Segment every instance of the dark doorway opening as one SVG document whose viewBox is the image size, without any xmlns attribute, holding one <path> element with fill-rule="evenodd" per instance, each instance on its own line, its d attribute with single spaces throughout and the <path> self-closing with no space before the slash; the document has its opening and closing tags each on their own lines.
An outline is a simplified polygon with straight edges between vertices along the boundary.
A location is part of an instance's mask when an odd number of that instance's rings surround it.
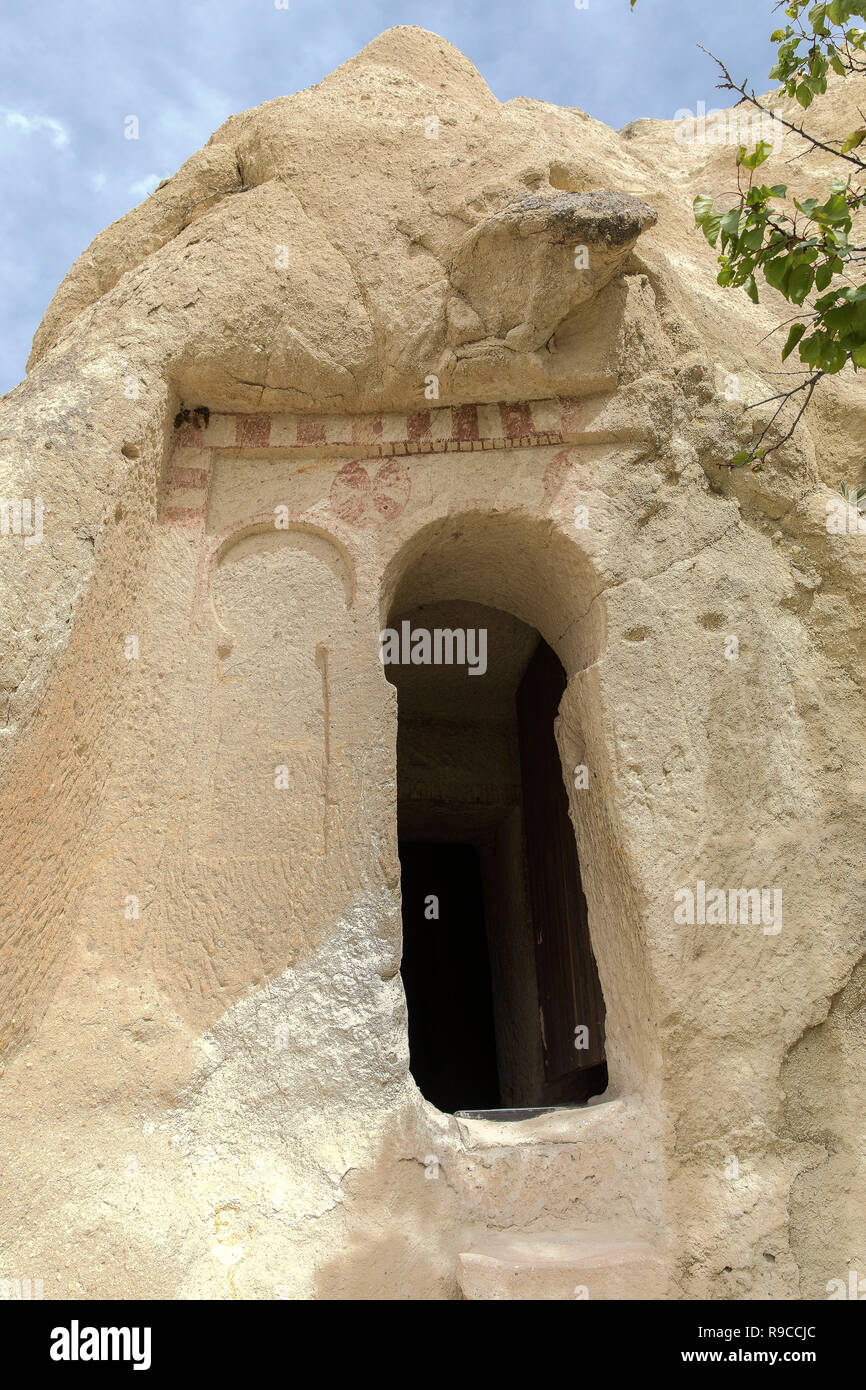
<svg viewBox="0 0 866 1390">
<path fill-rule="evenodd" d="M 407 999 L 411 1072 L 425 1097 L 443 1111 L 506 1110 L 580 1104 L 605 1091 L 604 1005 L 592 948 L 577 851 L 554 725 L 567 681 L 560 660 L 536 631 L 504 611 L 451 599 L 399 614 L 417 628 L 486 628 L 488 669 L 474 678 L 455 665 L 394 665 L 385 668 L 398 693 L 398 826 L 403 898 L 403 981 Z"/>
<path fill-rule="evenodd" d="M 403 841 L 400 845 L 404 937 L 402 975 L 407 1002 L 411 1072 L 425 1097 L 441 1110 L 450 1112 L 467 1107 L 495 1108 L 500 1105 L 490 966 L 479 855 L 473 845 Z"/>
</svg>

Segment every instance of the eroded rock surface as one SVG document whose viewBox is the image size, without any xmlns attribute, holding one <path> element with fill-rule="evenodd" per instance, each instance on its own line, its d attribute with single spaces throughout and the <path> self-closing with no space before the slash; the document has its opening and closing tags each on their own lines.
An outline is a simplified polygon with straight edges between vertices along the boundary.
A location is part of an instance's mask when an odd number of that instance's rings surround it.
<svg viewBox="0 0 866 1390">
<path fill-rule="evenodd" d="M 826 1297 L 827 1282 L 866 1268 L 860 978 L 864 948 L 864 537 L 827 528 L 840 481 L 863 485 L 866 420 L 862 375 L 827 381 L 797 434 L 756 474 L 726 468 L 769 418 L 778 381 L 777 340 L 762 341 L 791 311 L 767 289 L 759 306 L 717 287 L 715 257 L 693 225 L 692 196 L 729 188 L 734 147 L 682 141 L 673 122 L 637 121 L 618 134 L 581 112 L 523 98 L 500 105 L 468 60 L 435 34 L 392 29 L 314 88 L 233 117 L 161 189 L 95 239 L 60 286 L 36 335 L 27 379 L 0 402 L 0 496 L 44 504 L 40 541 L 0 537 L 0 970 L 0 1278 L 43 1278 L 46 1297 L 458 1297 L 458 1271 L 485 1259 L 484 1296 L 497 1297 L 490 1237 L 526 1252 L 527 1288 L 564 1286 L 574 1271 L 602 1270 L 606 1298 L 619 1286 L 675 1297 Z M 557 726 L 607 1015 L 608 1094 L 569 1121 L 508 1128 L 441 1115 L 423 1100 L 408 1071 L 396 840 L 396 698 L 378 659 L 378 631 L 393 609 L 461 600 L 503 609 L 553 645 L 570 678 Z M 783 891 L 782 929 L 675 921 L 674 895 L 698 884 Z M 769 162 L 767 179 L 818 191 L 831 166 L 792 142 Z M 855 128 L 863 88 L 837 82 L 808 114 L 830 136 Z M 585 792 L 570 786 L 577 765 L 591 770 Z M 478 734 L 479 766 L 495 746 Z"/>
</svg>

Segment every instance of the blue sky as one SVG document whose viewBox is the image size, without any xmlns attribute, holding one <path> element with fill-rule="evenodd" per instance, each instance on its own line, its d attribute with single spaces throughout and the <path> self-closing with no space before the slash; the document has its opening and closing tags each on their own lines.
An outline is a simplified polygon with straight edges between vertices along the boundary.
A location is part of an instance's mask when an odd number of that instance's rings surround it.
<svg viewBox="0 0 866 1390">
<path fill-rule="evenodd" d="M 677 109 L 729 104 L 715 89 L 715 67 L 697 47 L 700 42 L 726 60 L 735 76 L 748 76 L 763 90 L 774 55 L 769 42 L 775 0 L 640 0 L 632 13 L 627 0 L 587 0 L 584 9 L 567 0 L 295 0 L 280 10 L 272 0 L 18 0 L 4 0 L 0 33 L 0 165 L 4 194 L 0 207 L 0 393 L 21 380 L 33 333 L 55 289 L 72 263 L 101 229 L 143 199 L 161 178 L 170 176 L 230 114 L 314 84 L 392 24 L 417 24 L 445 36 L 471 58 L 500 100 L 522 95 L 580 108 L 617 128 L 639 115 L 671 118 Z M 124 118 L 139 116 L 139 140 L 124 139 Z"/>
</svg>

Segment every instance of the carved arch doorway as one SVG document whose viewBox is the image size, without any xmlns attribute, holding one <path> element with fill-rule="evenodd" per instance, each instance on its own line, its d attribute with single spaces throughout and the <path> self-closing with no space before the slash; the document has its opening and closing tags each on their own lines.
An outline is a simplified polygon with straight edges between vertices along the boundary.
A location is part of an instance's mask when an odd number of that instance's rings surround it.
<svg viewBox="0 0 866 1390">
<path fill-rule="evenodd" d="M 486 670 L 470 676 L 467 664 L 411 661 L 411 642 L 401 653 L 410 659 L 385 665 L 398 697 L 398 829 L 402 887 L 403 943 L 402 977 L 407 1000 L 411 1071 L 424 1097 L 443 1111 L 471 1113 L 516 1111 L 582 1103 L 605 1090 L 604 1003 L 590 937 L 587 909 L 554 725 L 567 681 L 561 661 L 536 630 L 507 611 L 463 600 L 443 600 L 395 613 L 390 630 L 430 634 L 430 652 L 435 632 L 465 633 L 464 645 L 474 649 L 468 634 L 485 632 Z"/>
</svg>

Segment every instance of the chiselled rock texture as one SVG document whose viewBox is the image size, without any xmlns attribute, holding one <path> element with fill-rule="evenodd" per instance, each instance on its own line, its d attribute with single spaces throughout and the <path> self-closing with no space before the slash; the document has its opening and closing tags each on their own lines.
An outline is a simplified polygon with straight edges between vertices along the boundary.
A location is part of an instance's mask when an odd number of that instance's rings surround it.
<svg viewBox="0 0 866 1390">
<path fill-rule="evenodd" d="M 0 1278 L 43 1278 L 46 1297 L 341 1298 L 571 1297 L 577 1284 L 600 1297 L 826 1297 L 828 1282 L 866 1269 L 863 971 L 866 931 L 863 621 L 866 538 L 826 526 L 840 482 L 864 483 L 866 393 L 853 373 L 825 383 L 803 424 L 760 474 L 725 467 L 776 409 L 778 340 L 761 341 L 790 312 L 768 289 L 759 308 L 716 285 L 714 254 L 693 226 L 692 196 L 729 189 L 734 145 L 684 139 L 675 122 L 639 121 L 617 133 L 581 112 L 523 98 L 500 105 L 468 60 L 432 33 L 392 29 L 314 88 L 233 117 L 161 189 L 95 239 L 59 288 L 36 335 L 26 380 L 0 402 L 0 497 L 42 501 L 42 537 L 0 536 Z M 607 1017 L 608 1092 L 592 1106 L 510 1126 L 442 1114 L 423 1100 L 408 1071 L 396 830 L 396 695 L 379 662 L 378 633 L 391 613 L 458 600 L 504 609 L 554 646 L 569 676 L 556 733 L 565 770 L 587 766 L 589 786 L 569 793 Z M 781 927 L 675 920 L 675 894 L 698 885 L 782 891 Z M 830 166 L 788 134 L 767 178 L 818 190 Z M 853 128 L 864 89 L 837 82 L 809 115 L 831 137 Z"/>
</svg>

